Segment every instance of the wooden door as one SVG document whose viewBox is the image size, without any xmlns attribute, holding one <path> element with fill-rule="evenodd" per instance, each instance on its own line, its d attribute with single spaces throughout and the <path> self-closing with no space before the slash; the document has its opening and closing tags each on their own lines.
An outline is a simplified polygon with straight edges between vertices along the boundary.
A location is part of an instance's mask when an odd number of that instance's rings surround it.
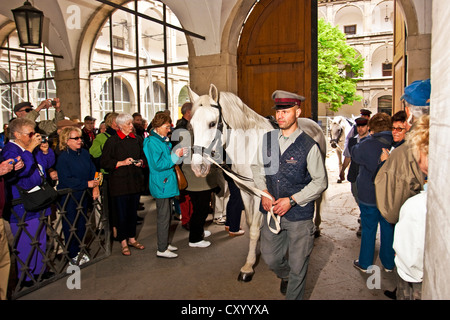
<svg viewBox="0 0 450 320">
<path fill-rule="evenodd" d="M 395 0 L 394 11 L 395 16 L 394 25 L 394 47 L 393 70 L 393 114 L 403 109 L 400 99 L 403 94 L 406 83 L 406 78 L 407 58 L 405 48 L 406 32 L 405 21 L 402 12 Z"/>
<path fill-rule="evenodd" d="M 263 116 L 274 115 L 272 93 L 276 90 L 283 90 L 299 94 L 307 98 L 301 108 L 303 117 L 310 117 L 317 121 L 317 5 L 317 1 L 305 0 L 261 0 L 254 7 L 243 28 L 238 49 L 238 95 L 248 106 Z M 315 38 L 311 37 L 314 31 Z"/>
</svg>

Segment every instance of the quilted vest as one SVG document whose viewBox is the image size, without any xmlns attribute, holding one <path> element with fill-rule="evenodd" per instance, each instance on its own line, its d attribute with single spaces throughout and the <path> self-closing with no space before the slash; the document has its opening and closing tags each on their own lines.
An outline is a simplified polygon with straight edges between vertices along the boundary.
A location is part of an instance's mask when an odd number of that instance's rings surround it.
<svg viewBox="0 0 450 320">
<path fill-rule="evenodd" d="M 290 196 L 302 190 L 312 179 L 307 169 L 307 156 L 310 150 L 316 142 L 304 132 L 298 136 L 296 140 L 287 148 L 285 152 L 281 155 L 278 139 L 278 130 L 274 130 L 264 135 L 263 150 L 263 160 L 266 177 L 267 190 L 277 199 Z M 288 210 L 284 217 L 291 221 L 296 221 L 312 219 L 314 214 L 314 200 L 303 206 L 297 205 Z M 264 213 L 268 213 L 264 210 L 260 204 L 260 211 Z M 278 158 L 272 156 L 278 154 Z M 273 169 L 278 166 L 277 170 Z"/>
</svg>

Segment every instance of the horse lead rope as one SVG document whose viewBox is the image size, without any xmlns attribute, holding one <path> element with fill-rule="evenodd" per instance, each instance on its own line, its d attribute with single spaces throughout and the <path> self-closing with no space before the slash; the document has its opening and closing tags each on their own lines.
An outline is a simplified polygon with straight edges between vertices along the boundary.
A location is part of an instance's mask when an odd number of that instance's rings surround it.
<svg viewBox="0 0 450 320">
<path fill-rule="evenodd" d="M 226 170 L 207 154 L 205 154 L 207 160 L 211 162 L 217 166 L 230 177 L 235 181 L 236 181 L 244 185 L 252 191 L 256 196 L 261 197 L 263 196 L 272 199 L 270 195 L 263 191 L 247 184 L 248 181 L 245 181 L 238 177 L 234 174 Z M 281 218 L 278 214 L 276 217 L 273 211 L 273 207 L 269 210 L 270 214 L 271 215 L 267 214 L 267 224 L 269 228 L 269 230 L 275 234 L 277 234 L 281 231 L 280 222 Z M 272 217 L 274 221 L 276 229 L 273 229 L 270 225 L 270 221 Z"/>
</svg>

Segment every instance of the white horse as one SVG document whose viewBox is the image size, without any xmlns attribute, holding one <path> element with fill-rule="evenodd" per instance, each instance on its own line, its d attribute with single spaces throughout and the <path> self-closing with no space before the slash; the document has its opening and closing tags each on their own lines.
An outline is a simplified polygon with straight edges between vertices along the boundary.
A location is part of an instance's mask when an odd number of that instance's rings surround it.
<svg viewBox="0 0 450 320">
<path fill-rule="evenodd" d="M 332 148 L 336 149 L 336 153 L 338 158 L 339 172 L 340 172 L 342 168 L 343 160 L 342 156 L 344 151 L 346 138 L 352 128 L 352 122 L 348 119 L 342 116 L 336 116 L 331 120 L 329 129 L 330 135 L 330 143 Z M 341 182 L 339 178 L 338 183 Z"/>
<path fill-rule="evenodd" d="M 246 218 L 250 231 L 250 238 L 249 251 L 245 265 L 241 268 L 238 280 L 243 281 L 251 281 L 254 272 L 253 267 L 256 261 L 256 249 L 260 234 L 260 229 L 262 222 L 262 214 L 259 210 L 260 198 L 252 192 L 250 188 L 255 188 L 251 166 L 257 155 L 258 146 L 262 143 L 263 134 L 274 128 L 268 119 L 261 116 L 244 104 L 240 98 L 230 92 L 221 92 L 219 98 L 219 92 L 215 86 L 211 84 L 209 95 L 199 96 L 189 88 L 190 99 L 193 104 L 193 114 L 190 124 L 193 130 L 194 142 L 194 151 L 191 164 L 192 169 L 197 176 L 206 176 L 210 169 L 211 163 L 204 154 L 203 150 L 216 151 L 223 147 L 232 163 L 232 171 L 242 177 L 248 178 L 245 184 L 236 181 L 240 189 L 245 209 Z M 317 141 L 325 160 L 326 140 L 322 130 L 312 119 L 298 118 L 299 127 Z M 315 216 L 319 216 L 319 209 Z"/>
</svg>

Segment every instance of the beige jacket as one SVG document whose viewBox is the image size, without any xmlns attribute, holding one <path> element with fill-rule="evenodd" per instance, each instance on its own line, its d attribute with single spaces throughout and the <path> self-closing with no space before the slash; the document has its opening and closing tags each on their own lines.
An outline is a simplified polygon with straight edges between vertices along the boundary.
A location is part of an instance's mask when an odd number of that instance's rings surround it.
<svg viewBox="0 0 450 320">
<path fill-rule="evenodd" d="M 409 144 L 406 142 L 399 147 L 393 150 L 391 154 L 379 170 L 374 181 L 375 186 L 377 206 L 382 215 L 389 223 L 394 224 L 398 222 L 399 214 L 401 207 L 407 199 L 419 193 L 423 188 L 425 180 L 425 175 L 420 169 Z"/>
<path fill-rule="evenodd" d="M 58 112 L 55 112 L 55 116 L 53 120 L 43 120 L 39 122 L 35 120 L 41 115 L 35 110 L 33 110 L 26 114 L 25 118 L 29 119 L 36 122 L 40 131 L 44 132 L 44 134 L 49 135 L 57 130 L 57 125 L 58 121 L 66 119 L 65 118 L 65 116 L 62 110 Z"/>
</svg>

